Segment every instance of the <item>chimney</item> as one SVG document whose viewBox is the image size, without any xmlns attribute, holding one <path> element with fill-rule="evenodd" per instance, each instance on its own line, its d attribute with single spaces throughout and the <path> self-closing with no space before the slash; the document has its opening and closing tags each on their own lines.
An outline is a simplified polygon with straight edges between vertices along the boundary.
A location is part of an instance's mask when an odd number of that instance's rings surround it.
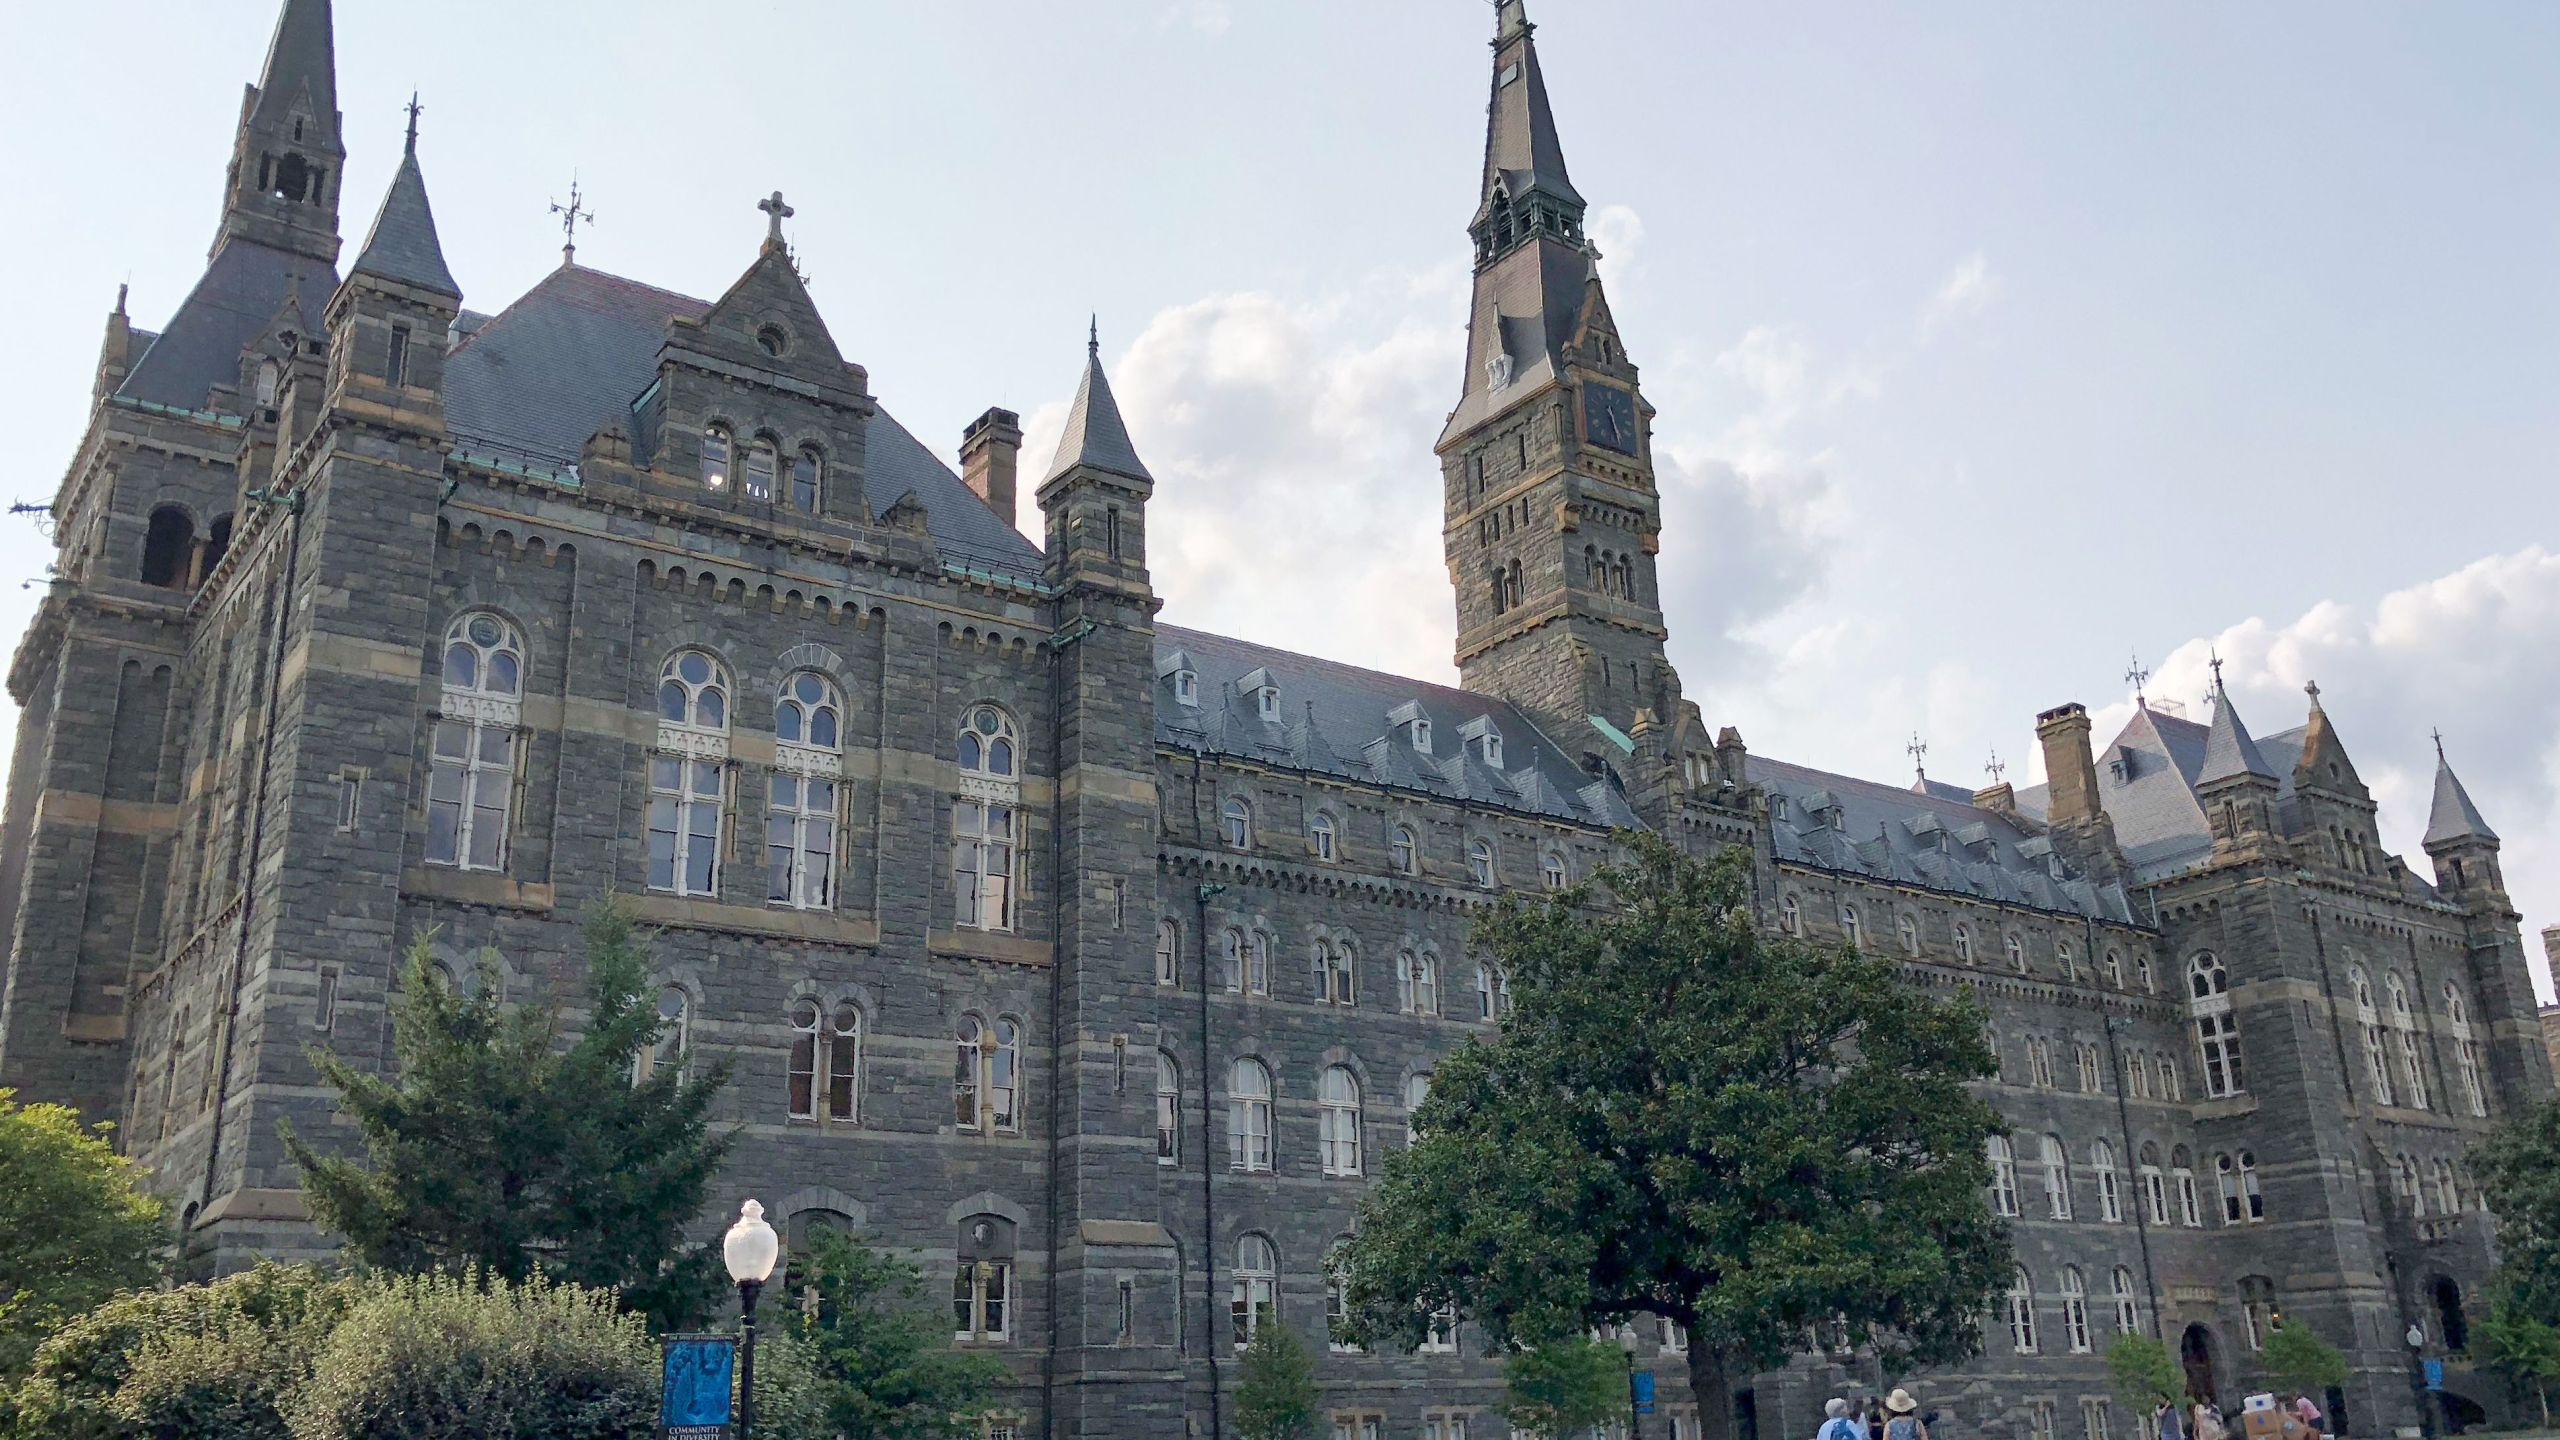
<svg viewBox="0 0 2560 1440">
<path fill-rule="evenodd" d="M 965 428 L 960 452 L 962 476 L 968 488 L 988 503 L 1008 526 L 1015 526 L 1018 451 L 1023 437 L 1017 414 L 1001 408 L 991 408 Z"/>
<path fill-rule="evenodd" d="M 2092 724 L 2084 707 L 2076 702 L 2038 714 L 2037 723 L 2048 787 L 2048 823 L 2056 828 L 2084 825 L 2098 819 L 2101 813 L 2091 742 Z"/>
<path fill-rule="evenodd" d="M 2017 814 L 2014 787 L 2005 781 L 1976 790 L 1973 795 L 1973 803 L 1978 807 L 2013 816 Z"/>
</svg>

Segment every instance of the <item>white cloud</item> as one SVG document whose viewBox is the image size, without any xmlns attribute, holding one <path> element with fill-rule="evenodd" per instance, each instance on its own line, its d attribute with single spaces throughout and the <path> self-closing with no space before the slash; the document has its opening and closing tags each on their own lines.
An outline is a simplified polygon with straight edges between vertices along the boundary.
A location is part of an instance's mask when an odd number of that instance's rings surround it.
<svg viewBox="0 0 2560 1440">
<path fill-rule="evenodd" d="M 1229 0 L 1183 0 L 1167 7 L 1160 17 L 1159 29 L 1189 28 L 1199 33 L 1213 37 L 1225 34 L 1233 24 L 1233 11 Z"/>
<path fill-rule="evenodd" d="M 1991 271 L 1984 253 L 1976 251 L 1953 269 L 1921 309 L 1920 330 L 1924 337 L 1935 333 L 1942 325 L 1957 317 L 1977 312 L 1992 302 L 1999 292 L 1999 280 Z"/>
</svg>

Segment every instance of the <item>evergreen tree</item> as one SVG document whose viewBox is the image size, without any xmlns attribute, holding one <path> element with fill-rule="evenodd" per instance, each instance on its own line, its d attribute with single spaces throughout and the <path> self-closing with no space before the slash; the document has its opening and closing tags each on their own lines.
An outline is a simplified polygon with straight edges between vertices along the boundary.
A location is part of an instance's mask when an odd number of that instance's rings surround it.
<svg viewBox="0 0 2560 1440">
<path fill-rule="evenodd" d="M 960 1440 L 980 1434 L 979 1421 L 1006 1369 L 992 1356 L 952 1349 L 950 1315 L 933 1307 L 920 1270 L 912 1263 L 828 1230 L 812 1229 L 786 1283 L 802 1308 L 776 1328 L 791 1337 L 813 1379 L 814 1408 L 825 1424 L 818 1434 L 856 1436 L 871 1440 Z M 772 1428 L 763 1417 L 765 1384 L 759 1375 L 759 1432 Z"/>
<path fill-rule="evenodd" d="M 1241 1440 L 1312 1440 L 1316 1430 L 1318 1398 L 1311 1358 L 1293 1331 L 1269 1308 L 1263 1310 L 1244 1354 L 1235 1395 L 1236 1431 Z"/>
<path fill-rule="evenodd" d="M 1492 1040 L 1471 1039 L 1437 1066 L 1414 1146 L 1390 1155 L 1342 1257 L 1356 1334 L 1414 1347 L 1436 1309 L 1454 1305 L 1493 1347 L 1552 1341 L 1649 1311 L 1688 1328 L 1690 1377 L 1706 1436 L 1729 1440 L 1734 1386 L 1804 1345 L 1807 1336 L 1873 1345 L 1890 1364 L 1954 1362 L 1979 1348 L 1978 1322 L 2014 1269 L 2006 1233 L 1987 1205 L 1986 1139 L 2003 1128 L 1990 1106 L 1966 1087 L 1996 1068 L 1977 1004 L 1935 999 L 1904 980 L 1892 960 L 1770 935 L 1753 919 L 1747 854 L 1696 862 L 1654 834 L 1622 835 L 1626 859 L 1544 905 L 1505 904 L 1479 925 L 1475 942 L 1508 976 L 1516 1007 Z"/>
<path fill-rule="evenodd" d="M 0 1387 L 23 1374 L 39 1343 L 58 1326 L 101 1303 L 119 1290 L 149 1284 L 160 1272 L 160 1255 L 169 1238 L 163 1205 L 137 1187 L 134 1169 L 108 1144 L 106 1124 L 83 1127 L 76 1112 L 55 1104 L 19 1106 L 10 1090 L 0 1089 L 0 1353 Z"/>
<path fill-rule="evenodd" d="M 608 897 L 587 917 L 588 1012 L 582 1034 L 567 1040 L 555 1004 L 500 1002 L 492 960 L 483 957 L 476 993 L 458 993 L 433 967 L 424 935 L 413 944 L 392 1010 L 396 1067 L 392 1076 L 370 1075 L 326 1051 L 313 1056 L 362 1138 L 363 1156 L 325 1155 L 284 1127 L 315 1220 L 373 1268 L 406 1273 L 477 1266 L 492 1276 L 521 1283 L 539 1270 L 556 1281 L 620 1291 L 624 1304 L 665 1327 L 698 1323 L 726 1287 L 716 1246 L 686 1245 L 682 1232 L 699 1214 L 731 1137 L 710 1132 L 706 1111 L 727 1077 L 727 1064 L 635 1063 L 661 1039 L 642 937 L 624 905 Z"/>
<path fill-rule="evenodd" d="M 1629 1358 L 1620 1346 L 1577 1336 L 1532 1346 L 1514 1353 L 1505 1360 L 1506 1397 L 1497 1408 L 1516 1434 L 1523 1431 L 1546 1437 L 1566 1437 L 1626 1416 L 1629 1406 Z"/>
</svg>

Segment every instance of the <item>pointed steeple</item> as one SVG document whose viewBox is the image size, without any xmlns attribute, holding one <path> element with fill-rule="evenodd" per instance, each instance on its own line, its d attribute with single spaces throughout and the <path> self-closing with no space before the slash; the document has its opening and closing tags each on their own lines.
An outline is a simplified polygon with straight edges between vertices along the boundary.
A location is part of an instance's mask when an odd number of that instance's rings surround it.
<svg viewBox="0 0 2560 1440">
<path fill-rule="evenodd" d="M 2259 750 L 2223 686 L 2218 658 L 2214 663 L 2215 674 L 2214 715 L 2208 735 L 2204 761 L 2196 782 L 2199 788 L 2217 781 L 2245 775 L 2271 780 L 2278 778 Z"/>
<path fill-rule="evenodd" d="M 283 0 L 260 79 L 245 89 L 227 180 L 224 213 L 213 247 L 215 254 L 229 241 L 242 240 L 333 263 L 341 246 L 337 226 L 345 153 L 335 84 L 333 22 L 330 0 Z"/>
<path fill-rule="evenodd" d="M 2332 722 L 2321 703 L 2319 686 L 2314 682 L 2304 686 L 2311 704 L 2293 782 L 2298 790 L 2320 790 L 2361 802 L 2370 798 Z"/>
<path fill-rule="evenodd" d="M 333 135 L 339 119 L 335 86 L 333 18 L 330 0 L 284 0 L 250 113 L 250 122 L 262 125 L 287 124 L 297 106 L 311 119 L 325 121 Z"/>
<path fill-rule="evenodd" d="M 2437 761 L 2430 820 L 2421 845 L 2432 851 L 2438 846 L 2468 841 L 2496 842 L 2499 838 L 2489 826 L 2445 758 L 2440 735 L 2437 739 Z"/>
<path fill-rule="evenodd" d="M 1488 135 L 1479 209 L 1472 225 L 1482 231 L 1479 262 L 1536 232 L 1536 225 L 1570 215 L 1572 232 L 1577 235 L 1585 202 L 1570 181 L 1550 105 L 1524 0 L 1503 0 L 1497 10 L 1494 80 L 1488 115 Z M 1498 226 L 1506 210 L 1522 224 Z M 1488 248 L 1498 232 L 1503 240 L 1490 254 Z"/>
<path fill-rule="evenodd" d="M 459 299 L 461 293 L 444 259 L 417 153 L 416 117 L 413 109 L 405 152 L 351 273 L 401 283 Z"/>
<path fill-rule="evenodd" d="M 1043 480 L 1044 486 L 1081 467 L 1153 484 L 1153 477 L 1136 453 L 1099 358 L 1098 319 L 1089 333 L 1087 364 L 1054 457 Z"/>
</svg>

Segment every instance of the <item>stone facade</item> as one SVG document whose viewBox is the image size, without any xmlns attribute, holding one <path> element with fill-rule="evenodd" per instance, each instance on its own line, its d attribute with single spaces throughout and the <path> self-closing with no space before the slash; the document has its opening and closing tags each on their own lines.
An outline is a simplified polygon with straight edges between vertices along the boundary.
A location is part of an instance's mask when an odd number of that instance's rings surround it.
<svg viewBox="0 0 2560 1440">
<path fill-rule="evenodd" d="M 1506 1003 L 1467 938 L 1491 898 L 1583 877 L 1626 825 L 1753 851 L 1769 925 L 1900 951 L 1920 985 L 1979 994 L 1994 1015 L 2025 1298 L 1991 1320 L 1984 1360 L 1912 1381 L 1967 1434 L 2140 1436 L 2108 1403 L 2100 1351 L 2120 1325 L 2167 1338 L 2228 1404 L 2256 1383 L 2252 1339 L 2280 1308 L 2349 1350 L 2354 1434 L 2412 1422 L 2408 1321 L 2453 1352 L 2490 1237 L 2460 1157 L 2486 1126 L 2549 1090 L 2550 1068 L 2492 832 L 2442 769 L 2424 875 L 2378 849 L 2371 802 L 2325 715 L 2258 742 L 2225 700 L 2208 727 L 2148 708 L 2101 753 L 2077 705 L 2040 717 L 2048 787 L 1886 786 L 1781 763 L 1706 725 L 1664 655 L 1649 409 L 1595 271 L 1521 5 L 1500 7 L 1466 388 L 1440 445 L 1463 688 L 1448 689 L 1158 624 L 1146 561 L 1147 473 L 1090 346 L 1068 433 L 1034 491 L 1044 542 L 1014 532 L 1019 423 L 992 409 L 961 436 L 957 473 L 884 413 L 801 286 L 780 221 L 729 293 L 705 303 L 574 264 L 491 316 L 467 311 L 439 247 L 415 141 L 355 263 L 338 273 L 338 128 L 327 0 L 286 0 L 265 71 L 246 99 L 208 276 L 157 336 L 110 316 L 90 427 L 55 500 L 60 572 L 8 675 L 23 714 L 0 825 L 0 1083 L 119 1122 L 119 1140 L 181 1209 L 199 1268 L 318 1253 L 277 1129 L 344 1142 L 308 1049 L 383 1065 L 399 949 L 422 933 L 461 982 L 576 1002 L 581 909 L 618 890 L 650 921 L 682 1046 L 735 1064 L 718 1120 L 744 1128 L 720 1207 L 752 1193 L 789 1227 L 857 1226 L 956 1280 L 969 1339 L 1006 1357 L 1019 1434 L 1227 1434 L 1236 1296 L 1269 1294 L 1316 1349 L 1330 1405 L 1403 1437 L 1450 1413 L 1492 1436 L 1499 1365 L 1471 1341 L 1415 1357 L 1327 1352 L 1321 1265 L 1439 1055 Z M 1758 1427 L 1802 1434 L 1827 1396 L 1896 1380 L 1851 1355 L 1807 1360 L 1752 1387 Z M 1631 1343 L 1664 1380 L 1668 1425 L 1694 1424 L 1669 1336 L 1645 1320 Z M 2453 1388 L 2497 1409 L 2456 1353 Z"/>
</svg>

